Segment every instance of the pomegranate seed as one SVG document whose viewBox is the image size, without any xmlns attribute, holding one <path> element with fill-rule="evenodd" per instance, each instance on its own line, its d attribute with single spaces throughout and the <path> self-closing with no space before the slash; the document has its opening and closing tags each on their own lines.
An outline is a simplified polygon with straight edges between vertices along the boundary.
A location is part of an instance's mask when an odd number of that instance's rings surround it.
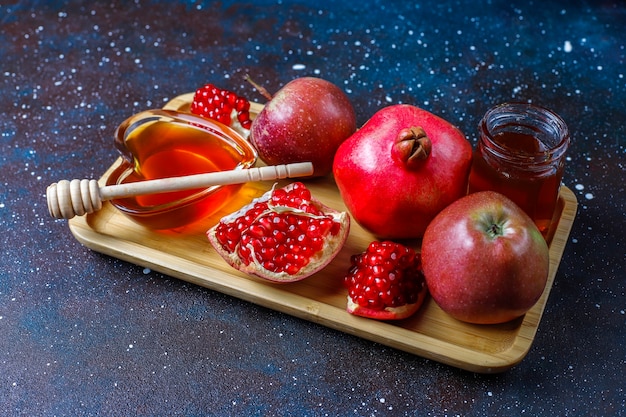
<svg viewBox="0 0 626 417">
<path fill-rule="evenodd" d="M 242 114 L 246 114 L 250 107 L 250 102 L 244 98 L 238 97 L 234 105 L 235 110 L 239 113 Z"/>
<path fill-rule="evenodd" d="M 231 92 L 225 92 L 225 99 L 224 103 L 228 105 L 228 107 L 233 108 L 235 108 L 235 105 L 238 98 L 237 95 Z"/>
</svg>

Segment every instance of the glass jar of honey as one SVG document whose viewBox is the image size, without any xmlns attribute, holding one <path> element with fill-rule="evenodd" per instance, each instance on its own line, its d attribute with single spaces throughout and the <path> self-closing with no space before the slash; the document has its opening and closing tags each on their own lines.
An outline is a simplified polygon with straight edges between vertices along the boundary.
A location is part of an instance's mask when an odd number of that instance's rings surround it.
<svg viewBox="0 0 626 417">
<path fill-rule="evenodd" d="M 490 190 L 498 192 L 508 197 L 523 209 L 534 221 L 544 236 L 548 235 L 558 199 L 559 191 L 564 170 L 565 155 L 570 143 L 570 137 L 568 129 L 562 118 L 551 110 L 535 105 L 524 103 L 504 103 L 491 108 L 485 114 L 479 125 L 479 138 L 477 148 L 474 154 L 469 180 L 469 193 Z"/>
</svg>

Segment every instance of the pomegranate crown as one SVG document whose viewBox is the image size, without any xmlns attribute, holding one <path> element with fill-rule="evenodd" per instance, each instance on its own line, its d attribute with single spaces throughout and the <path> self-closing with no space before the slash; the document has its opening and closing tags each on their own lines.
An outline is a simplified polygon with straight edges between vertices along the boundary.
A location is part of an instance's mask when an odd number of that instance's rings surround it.
<svg viewBox="0 0 626 417">
<path fill-rule="evenodd" d="M 422 127 L 418 126 L 413 126 L 399 131 L 396 137 L 392 150 L 392 154 L 395 159 L 405 165 L 409 170 L 413 170 L 417 169 L 425 163 L 432 151 L 432 142 Z"/>
</svg>

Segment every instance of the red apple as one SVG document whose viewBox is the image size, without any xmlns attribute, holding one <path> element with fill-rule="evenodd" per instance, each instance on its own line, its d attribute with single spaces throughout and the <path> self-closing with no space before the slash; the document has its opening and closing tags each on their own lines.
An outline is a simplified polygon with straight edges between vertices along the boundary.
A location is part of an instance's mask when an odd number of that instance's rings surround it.
<svg viewBox="0 0 626 417">
<path fill-rule="evenodd" d="M 340 144 L 356 131 L 356 118 L 353 106 L 343 91 L 329 81 L 312 77 L 303 77 L 292 80 L 272 96 L 270 100 L 252 123 L 250 135 L 250 140 L 257 150 L 261 159 L 269 165 L 311 161 L 314 167 L 314 176 L 326 175 L 331 171 L 335 153 Z"/>
<path fill-rule="evenodd" d="M 507 322 L 523 315 L 538 301 L 546 285 L 549 267 L 549 252 L 547 244 L 535 224 L 525 212 L 505 196 L 490 190 L 468 195 L 454 202 L 438 214 L 426 229 L 422 243 L 422 262 L 426 283 L 433 299 L 444 311 L 461 321 L 480 324 L 491 324 Z"/>
</svg>

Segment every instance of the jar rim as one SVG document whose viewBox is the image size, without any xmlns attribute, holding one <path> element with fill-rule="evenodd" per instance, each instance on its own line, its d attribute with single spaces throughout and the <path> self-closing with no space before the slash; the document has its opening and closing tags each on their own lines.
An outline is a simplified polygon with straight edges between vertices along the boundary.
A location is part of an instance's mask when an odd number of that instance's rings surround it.
<svg viewBox="0 0 626 417">
<path fill-rule="evenodd" d="M 564 120 L 555 112 L 545 107 L 539 105 L 521 102 L 507 102 L 491 107 L 485 114 L 479 124 L 480 135 L 479 142 L 486 144 L 489 152 L 499 157 L 503 157 L 523 163 L 540 163 L 559 158 L 563 155 L 569 146 L 570 138 L 569 130 Z M 517 152 L 497 142 L 494 138 L 496 131 L 507 131 L 503 129 L 512 126 L 519 130 L 531 132 L 542 132 L 544 137 L 549 136 L 557 136 L 558 140 L 554 144 L 546 145 L 546 149 L 535 152 Z"/>
</svg>

